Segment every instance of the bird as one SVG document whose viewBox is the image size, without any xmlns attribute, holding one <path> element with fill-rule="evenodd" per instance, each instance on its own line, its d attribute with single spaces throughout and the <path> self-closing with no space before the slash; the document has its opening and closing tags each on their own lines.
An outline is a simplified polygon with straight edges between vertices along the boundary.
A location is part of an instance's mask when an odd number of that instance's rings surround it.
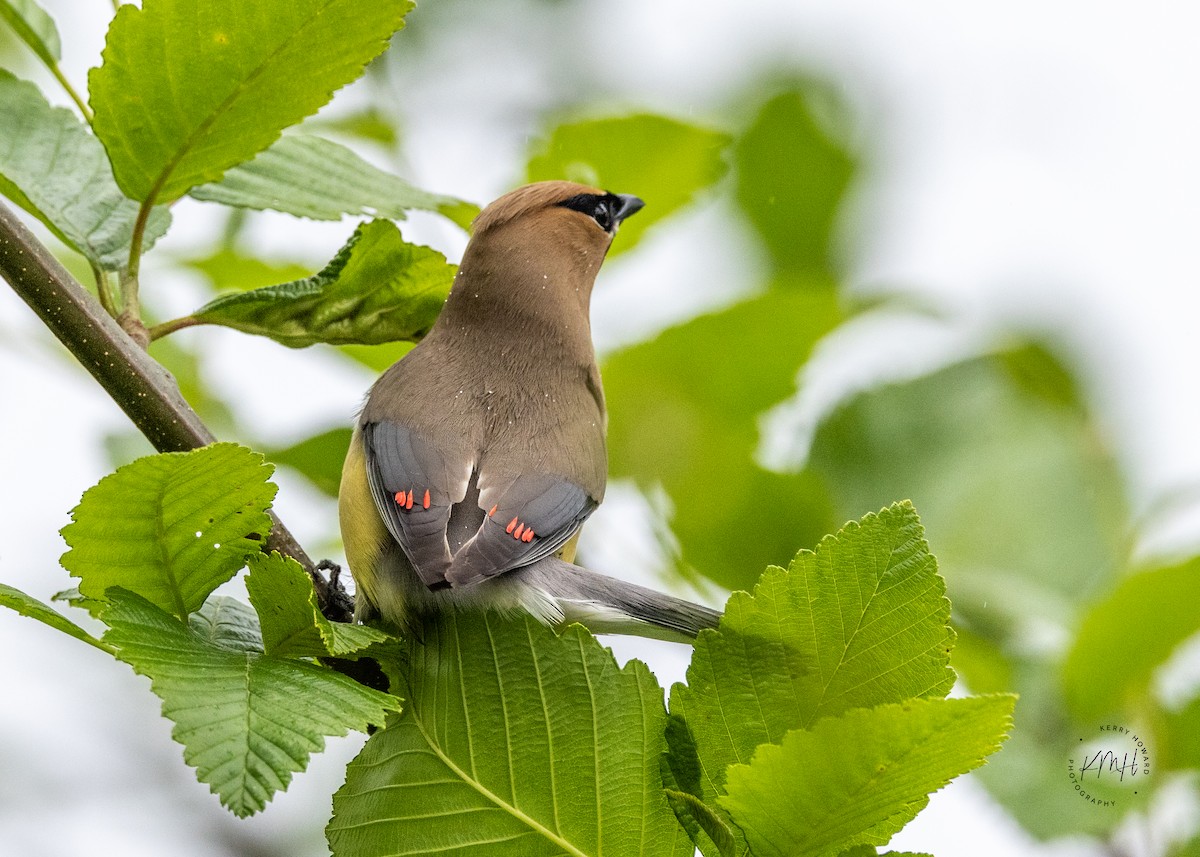
<svg viewBox="0 0 1200 857">
<path fill-rule="evenodd" d="M 591 339 L 590 300 L 596 276 L 621 223 L 645 206 L 638 197 L 565 181 L 542 181 L 513 189 L 484 208 L 473 222 L 471 235 L 444 306 L 426 336 L 373 383 L 355 424 L 339 490 L 339 516 L 347 562 L 356 585 L 355 619 L 364 622 L 379 618 L 413 634 L 424 618 L 444 611 L 526 613 L 552 627 L 578 622 L 594 633 L 626 634 L 685 642 L 719 623 L 720 612 L 573 565 L 578 531 L 604 498 L 607 474 L 605 397 Z"/>
</svg>

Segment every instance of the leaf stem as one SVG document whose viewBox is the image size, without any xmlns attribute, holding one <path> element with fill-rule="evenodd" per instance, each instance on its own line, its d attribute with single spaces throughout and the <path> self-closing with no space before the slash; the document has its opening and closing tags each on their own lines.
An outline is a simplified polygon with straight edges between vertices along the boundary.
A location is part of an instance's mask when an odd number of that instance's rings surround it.
<svg viewBox="0 0 1200 857">
<path fill-rule="evenodd" d="M 86 103 L 64 75 L 57 63 L 49 63 L 48 68 L 67 94 L 75 104 L 86 122 L 91 126 L 93 119 L 93 115 Z"/>
<path fill-rule="evenodd" d="M 147 332 L 151 342 L 178 330 L 197 325 L 202 324 L 202 320 L 194 316 L 189 315 L 164 322 L 150 327 Z"/>
<path fill-rule="evenodd" d="M 97 287 L 97 293 L 101 304 L 110 316 L 116 317 L 118 310 L 118 297 L 106 272 L 99 268 L 96 264 L 92 262 L 91 266 Z"/>
</svg>

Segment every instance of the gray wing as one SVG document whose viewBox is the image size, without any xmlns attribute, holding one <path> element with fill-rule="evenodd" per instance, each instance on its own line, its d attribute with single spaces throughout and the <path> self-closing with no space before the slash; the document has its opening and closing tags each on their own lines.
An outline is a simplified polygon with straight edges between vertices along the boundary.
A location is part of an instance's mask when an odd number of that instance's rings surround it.
<svg viewBox="0 0 1200 857">
<path fill-rule="evenodd" d="M 361 426 L 371 493 L 387 528 L 405 552 L 424 584 L 431 588 L 468 585 L 532 563 L 559 550 L 576 533 L 598 504 L 587 491 L 564 477 L 541 473 L 523 474 L 490 484 L 487 473 L 474 474 L 472 460 L 453 460 L 413 431 L 391 421 L 368 422 Z M 483 519 L 476 530 L 452 554 L 447 532 L 455 513 L 455 520 Z M 465 502 L 479 505 L 479 512 L 454 507 Z"/>
<path fill-rule="evenodd" d="M 446 533 L 453 505 L 463 499 L 471 473 L 472 461 L 451 461 L 438 449 L 404 426 L 388 421 L 367 422 L 361 427 L 365 449 L 368 479 L 374 501 L 389 531 L 402 548 L 425 585 L 431 588 L 447 585 L 445 574 L 452 561 Z"/>
<path fill-rule="evenodd" d="M 454 555 L 446 577 L 453 586 L 464 586 L 527 565 L 556 552 L 572 538 L 598 504 L 583 488 L 562 477 L 548 474 L 533 473 L 517 476 L 502 487 L 481 491 L 481 507 L 492 501 L 479 530 Z M 487 473 L 480 476 L 481 484 L 487 480 Z"/>
</svg>

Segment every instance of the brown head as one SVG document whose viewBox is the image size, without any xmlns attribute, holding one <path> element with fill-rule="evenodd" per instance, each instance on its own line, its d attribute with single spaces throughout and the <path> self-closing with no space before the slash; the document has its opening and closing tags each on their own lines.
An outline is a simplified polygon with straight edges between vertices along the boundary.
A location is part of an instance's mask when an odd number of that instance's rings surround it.
<svg viewBox="0 0 1200 857">
<path fill-rule="evenodd" d="M 527 185 L 510 192 L 488 205 L 473 223 L 473 232 L 443 314 L 444 323 L 475 323 L 492 319 L 508 324 L 520 324 L 522 319 L 558 326 L 586 320 L 592 287 L 597 273 L 621 222 L 642 208 L 643 202 L 635 196 L 614 194 L 597 188 L 565 181 L 547 181 Z"/>
</svg>

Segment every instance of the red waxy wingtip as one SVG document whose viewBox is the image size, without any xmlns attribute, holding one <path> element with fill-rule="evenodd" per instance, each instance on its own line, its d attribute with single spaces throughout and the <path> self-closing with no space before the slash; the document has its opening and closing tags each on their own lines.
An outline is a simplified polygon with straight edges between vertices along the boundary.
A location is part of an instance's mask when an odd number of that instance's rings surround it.
<svg viewBox="0 0 1200 857">
<path fill-rule="evenodd" d="M 509 523 L 506 528 L 506 532 L 511 534 L 518 523 L 518 518 L 514 517 Z"/>
<path fill-rule="evenodd" d="M 407 493 L 404 506 L 406 510 L 410 510 L 412 508 L 414 500 L 414 492 L 410 489 Z"/>
<path fill-rule="evenodd" d="M 525 534 L 521 537 L 523 542 L 531 542 L 534 536 L 534 531 L 531 529 L 526 529 Z"/>
<path fill-rule="evenodd" d="M 395 493 L 394 497 L 397 504 L 401 506 L 405 504 L 405 491 L 400 491 Z"/>
<path fill-rule="evenodd" d="M 488 513 L 489 518 L 493 516 L 497 510 L 498 506 L 494 505 Z"/>
<path fill-rule="evenodd" d="M 431 504 L 430 493 L 428 489 L 424 493 L 423 501 L 422 504 L 424 509 L 429 509 Z"/>
</svg>

